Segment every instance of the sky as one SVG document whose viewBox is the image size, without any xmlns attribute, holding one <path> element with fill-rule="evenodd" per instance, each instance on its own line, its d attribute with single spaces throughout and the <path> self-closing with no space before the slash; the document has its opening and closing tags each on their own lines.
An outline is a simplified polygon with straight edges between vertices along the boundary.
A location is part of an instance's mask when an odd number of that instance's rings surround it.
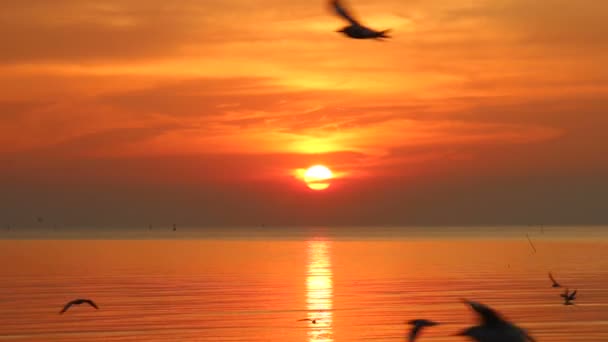
<svg viewBox="0 0 608 342">
<path fill-rule="evenodd" d="M 35 225 L 38 215 L 57 225 L 86 226 L 169 224 L 229 226 L 282 225 L 423 225 L 608 224 L 608 69 L 604 66 L 608 56 L 608 3 L 595 0 L 478 0 L 344 1 L 358 19 L 376 29 L 392 28 L 390 41 L 351 40 L 336 32 L 346 24 L 331 11 L 326 1 L 259 0 L 183 0 L 175 2 L 156 0 L 7 0 L 0 5 L 0 215 L 0 225 Z M 297 174 L 314 163 L 328 166 L 336 175 L 327 191 L 311 191 Z"/>
</svg>

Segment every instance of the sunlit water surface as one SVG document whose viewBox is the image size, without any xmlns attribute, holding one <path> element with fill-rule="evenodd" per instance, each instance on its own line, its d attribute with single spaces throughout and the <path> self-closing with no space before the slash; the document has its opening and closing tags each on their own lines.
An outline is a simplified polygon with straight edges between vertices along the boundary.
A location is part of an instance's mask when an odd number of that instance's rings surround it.
<svg viewBox="0 0 608 342">
<path fill-rule="evenodd" d="M 57 231 L 46 233 L 16 230 L 2 233 L 0 244 L 0 340 L 13 341 L 261 341 L 328 342 L 373 340 L 378 341 L 404 341 L 406 332 L 405 320 L 425 318 L 446 323 L 424 331 L 419 341 L 467 341 L 452 334 L 476 322 L 476 318 L 459 299 L 466 298 L 486 303 L 529 331 L 540 342 L 608 341 L 608 227 L 580 228 L 503 227 L 458 229 L 420 228 L 357 228 L 263 228 L 216 230 L 186 229 L 126 230 L 105 232 Z M 549 270 L 566 286 L 580 291 L 576 306 L 562 306 L 558 289 L 553 289 L 547 276 Z M 99 304 L 100 310 L 85 306 L 73 307 L 63 315 L 58 314 L 64 303 L 75 298 L 91 298 Z M 536 253 L 526 238 L 526 233 L 531 237 Z M 317 319 L 316 324 L 300 319 Z"/>
</svg>

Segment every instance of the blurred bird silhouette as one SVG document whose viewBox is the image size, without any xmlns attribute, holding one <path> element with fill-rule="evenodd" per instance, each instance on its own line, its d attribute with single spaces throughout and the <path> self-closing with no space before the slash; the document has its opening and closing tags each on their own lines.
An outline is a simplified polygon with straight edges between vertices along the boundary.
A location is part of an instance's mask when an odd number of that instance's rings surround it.
<svg viewBox="0 0 608 342">
<path fill-rule="evenodd" d="M 439 323 L 432 321 L 424 319 L 418 319 L 414 320 L 411 320 L 406 323 L 413 326 L 410 331 L 408 339 L 409 342 L 414 342 L 417 336 L 419 335 L 423 328 L 438 325 Z"/>
<path fill-rule="evenodd" d="M 577 290 L 574 290 L 571 294 L 567 288 L 564 293 L 560 294 L 560 296 L 564 298 L 564 305 L 573 305 L 575 304 L 571 302 L 576 299 Z"/>
<path fill-rule="evenodd" d="M 351 38 L 358 39 L 373 39 L 382 40 L 385 38 L 392 38 L 386 34 L 390 31 L 390 29 L 379 31 L 370 28 L 363 25 L 350 14 L 343 5 L 340 0 L 331 0 L 330 4 L 339 16 L 340 16 L 349 22 L 351 24 L 337 31 L 342 33 Z"/>
<path fill-rule="evenodd" d="M 314 324 L 316 324 L 317 320 L 318 319 L 312 319 L 308 318 L 306 319 L 300 319 L 297 321 L 309 321 Z"/>
<path fill-rule="evenodd" d="M 72 305 L 79 305 L 84 303 L 88 304 L 96 309 L 100 309 L 99 308 L 92 300 L 86 299 L 75 299 L 75 300 L 68 302 L 59 313 L 62 314 L 68 310 Z"/>
<path fill-rule="evenodd" d="M 500 316 L 496 311 L 483 304 L 463 299 L 463 302 L 471 307 L 480 317 L 480 325 L 470 327 L 455 335 L 462 336 L 466 336 L 474 341 L 483 342 L 536 342 L 526 331 L 507 321 Z"/>
<path fill-rule="evenodd" d="M 552 275 L 551 271 L 550 273 L 549 271 L 549 277 L 553 284 L 552 285 L 553 288 L 558 288 L 562 286 L 556 281 Z"/>
</svg>

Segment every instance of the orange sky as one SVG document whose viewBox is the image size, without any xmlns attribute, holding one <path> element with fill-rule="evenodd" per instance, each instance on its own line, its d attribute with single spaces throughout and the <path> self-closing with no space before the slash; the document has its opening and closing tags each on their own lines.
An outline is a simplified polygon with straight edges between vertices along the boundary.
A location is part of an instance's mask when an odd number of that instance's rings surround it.
<svg viewBox="0 0 608 342">
<path fill-rule="evenodd" d="M 571 1 L 483 0 L 348 1 L 363 22 L 379 29 L 392 28 L 394 38 L 388 42 L 349 40 L 334 31 L 345 24 L 329 10 L 325 1 L 186 0 L 175 2 L 144 0 L 22 0 L 3 3 L 0 18 L 0 150 L 1 215 L 9 222 L 27 224 L 32 216 L 44 215 L 64 224 L 132 224 L 151 221 L 191 224 L 313 224 L 526 223 L 533 221 L 564 223 L 608 223 L 608 144 L 604 134 L 608 126 L 608 43 L 607 3 L 594 0 Z M 311 194 L 293 175 L 295 170 L 316 163 L 326 164 L 339 175 L 327 192 Z"/>
</svg>

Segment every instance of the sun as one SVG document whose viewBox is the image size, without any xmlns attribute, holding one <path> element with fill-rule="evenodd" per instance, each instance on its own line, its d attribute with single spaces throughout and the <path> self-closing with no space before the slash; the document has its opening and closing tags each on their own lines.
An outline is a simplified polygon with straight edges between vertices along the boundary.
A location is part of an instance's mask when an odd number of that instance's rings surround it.
<svg viewBox="0 0 608 342">
<path fill-rule="evenodd" d="M 332 171 L 327 167 L 323 165 L 315 165 L 310 167 L 305 171 L 304 176 L 304 180 L 308 187 L 313 190 L 323 190 L 327 189 L 330 185 L 329 181 L 334 177 Z"/>
</svg>

